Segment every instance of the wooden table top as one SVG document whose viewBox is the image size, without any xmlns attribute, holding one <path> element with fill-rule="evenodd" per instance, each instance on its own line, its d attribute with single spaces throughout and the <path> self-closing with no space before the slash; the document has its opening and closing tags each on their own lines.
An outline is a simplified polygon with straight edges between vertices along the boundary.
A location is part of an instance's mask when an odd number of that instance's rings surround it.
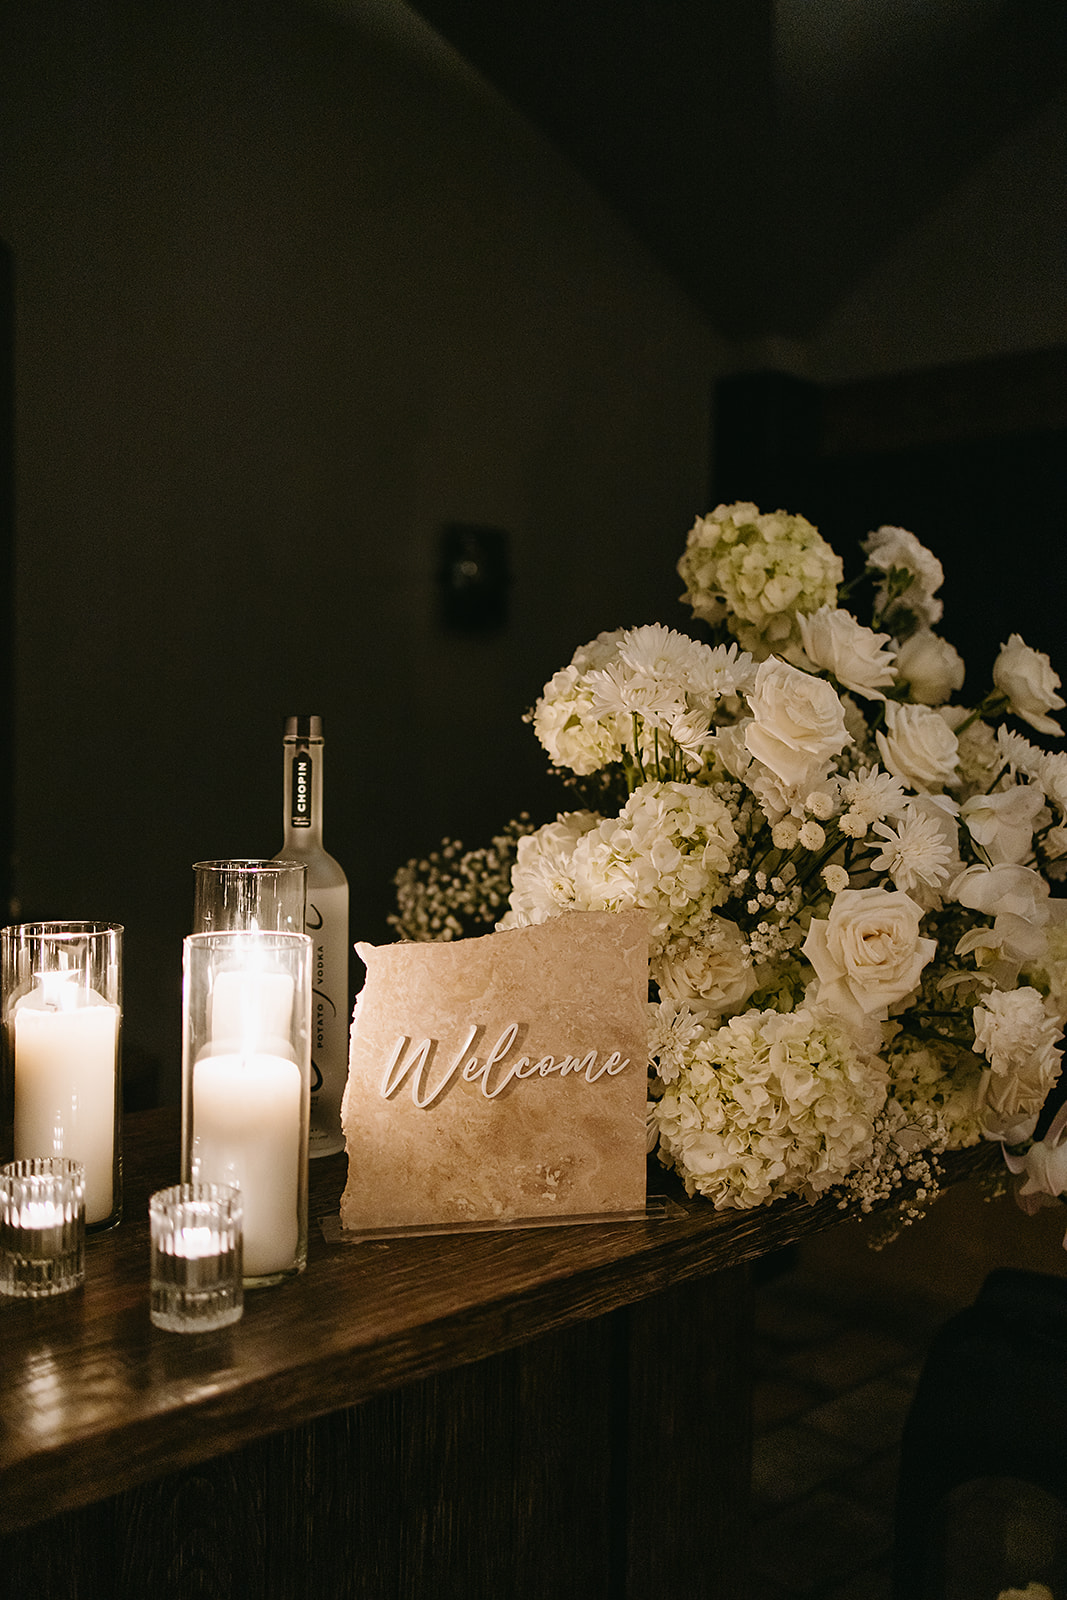
<svg viewBox="0 0 1067 1600">
<path fill-rule="evenodd" d="M 842 1220 L 833 1198 L 813 1206 L 787 1201 L 753 1212 L 719 1212 L 674 1190 L 665 1212 L 638 1220 L 359 1242 L 327 1242 L 321 1220 L 336 1216 L 347 1167 L 343 1153 L 311 1162 L 308 1270 L 281 1285 L 246 1292 L 244 1318 L 228 1329 L 192 1336 L 163 1332 L 149 1322 L 148 1195 L 179 1178 L 179 1119 L 171 1109 L 127 1115 L 124 1134 L 125 1181 L 124 1220 L 116 1229 L 87 1241 L 85 1285 L 72 1293 L 41 1301 L 0 1300 L 0 1534 L 95 1501 L 404 1384 L 644 1298 L 675 1283 L 742 1263 Z M 952 1177 L 962 1177 L 988 1158 L 988 1147 L 955 1161 Z"/>
</svg>

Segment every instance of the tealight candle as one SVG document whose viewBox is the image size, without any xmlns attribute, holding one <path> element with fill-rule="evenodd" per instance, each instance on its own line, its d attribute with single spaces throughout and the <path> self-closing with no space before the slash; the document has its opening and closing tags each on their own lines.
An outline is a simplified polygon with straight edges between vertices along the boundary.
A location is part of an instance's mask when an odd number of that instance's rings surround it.
<svg viewBox="0 0 1067 1600">
<path fill-rule="evenodd" d="M 32 1299 L 62 1293 L 80 1285 L 84 1278 L 85 1179 L 83 1166 L 66 1158 L 38 1158 L 13 1161 L 0 1168 L 0 1293 Z"/>
<path fill-rule="evenodd" d="M 230 1325 L 243 1314 L 242 1197 L 233 1187 L 196 1183 L 176 1185 L 151 1195 L 149 1205 L 151 1264 L 150 1317 L 154 1325 L 168 1331 L 186 1333 L 206 1332 Z"/>
</svg>

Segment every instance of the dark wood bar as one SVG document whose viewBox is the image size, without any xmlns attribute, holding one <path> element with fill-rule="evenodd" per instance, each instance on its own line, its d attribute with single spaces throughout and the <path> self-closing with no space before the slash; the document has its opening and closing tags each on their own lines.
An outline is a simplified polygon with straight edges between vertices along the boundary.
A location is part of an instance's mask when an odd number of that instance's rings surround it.
<svg viewBox="0 0 1067 1600">
<path fill-rule="evenodd" d="M 320 1596 L 590 1597 L 649 1600 L 681 1586 L 698 1598 L 744 1592 L 751 1405 L 747 1377 L 748 1263 L 843 1218 L 835 1202 L 785 1203 L 753 1213 L 722 1213 L 672 1192 L 664 1210 L 644 1220 L 346 1243 L 328 1241 L 321 1220 L 335 1215 L 346 1169 L 343 1155 L 313 1162 L 308 1271 L 285 1285 L 247 1293 L 244 1319 L 225 1331 L 190 1337 L 155 1330 L 148 1311 L 148 1193 L 177 1178 L 179 1130 L 173 1113 L 156 1110 L 127 1118 L 125 1220 L 115 1231 L 89 1241 L 85 1287 L 47 1302 L 1 1301 L 0 1596 L 77 1596 Z M 989 1158 L 982 1150 L 953 1163 L 956 1177 Z"/>
</svg>

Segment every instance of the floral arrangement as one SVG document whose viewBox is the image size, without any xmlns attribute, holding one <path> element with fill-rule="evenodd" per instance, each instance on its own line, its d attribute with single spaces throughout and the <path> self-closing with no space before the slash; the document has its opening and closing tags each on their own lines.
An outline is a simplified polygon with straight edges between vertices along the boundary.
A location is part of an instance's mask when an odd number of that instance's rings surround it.
<svg viewBox="0 0 1067 1600">
<path fill-rule="evenodd" d="M 1067 1015 L 1067 902 L 1050 891 L 1067 873 L 1067 754 L 1032 741 L 1059 737 L 1060 682 L 1047 657 L 1013 633 L 998 653 L 987 694 L 963 701 L 964 662 L 940 633 L 942 566 L 910 531 L 883 525 L 863 542 L 864 572 L 846 588 L 841 560 L 807 519 L 738 502 L 696 520 L 678 565 L 688 606 L 710 637 L 698 640 L 657 624 L 599 634 L 550 680 L 527 719 L 578 803 L 543 827 L 513 822 L 487 851 L 465 854 L 458 843 L 400 873 L 398 932 L 417 939 L 528 925 L 573 911 L 644 907 L 650 920 L 649 1146 L 686 1186 L 721 1207 L 753 1207 L 793 1193 L 812 1199 L 834 1188 L 867 1208 L 909 1179 L 934 1192 L 939 1154 L 988 1140 L 1001 1142 L 1030 1207 L 1067 1190 L 1067 1124 L 1062 1116 L 1038 1139 L 1038 1121 L 1060 1073 L 1059 1042 Z M 868 625 L 848 605 L 866 591 Z"/>
</svg>

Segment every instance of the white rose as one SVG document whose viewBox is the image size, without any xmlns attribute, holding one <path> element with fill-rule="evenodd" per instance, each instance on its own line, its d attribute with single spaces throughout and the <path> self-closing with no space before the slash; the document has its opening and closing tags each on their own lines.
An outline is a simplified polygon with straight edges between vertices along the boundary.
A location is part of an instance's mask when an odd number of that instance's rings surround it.
<svg viewBox="0 0 1067 1600">
<path fill-rule="evenodd" d="M 839 753 L 852 741 L 845 726 L 843 706 L 832 685 L 771 656 L 759 666 L 753 691 L 748 696 L 754 719 L 745 728 L 745 744 L 752 755 L 770 769 L 784 784 L 795 785 L 822 767 L 828 758 Z"/>
<path fill-rule="evenodd" d="M 868 1019 L 886 1019 L 891 1006 L 911 994 L 937 947 L 937 940 L 920 937 L 921 909 L 905 892 L 872 888 L 859 890 L 845 889 L 835 896 L 827 919 L 813 919 L 803 949 L 818 978 L 817 1002 L 841 1016 L 848 1024 L 862 1028 Z"/>
<path fill-rule="evenodd" d="M 965 664 L 955 648 L 928 628 L 920 628 L 898 646 L 896 660 L 898 681 L 908 683 L 910 700 L 930 706 L 941 705 L 962 688 L 965 675 Z"/>
<path fill-rule="evenodd" d="M 961 817 L 973 838 L 993 864 L 1021 864 L 1031 854 L 1035 824 L 1044 810 L 1044 794 L 1038 787 L 1027 784 L 1016 784 L 1005 790 L 975 795 L 966 800 L 961 809 Z"/>
<path fill-rule="evenodd" d="M 886 730 L 876 732 L 876 740 L 883 763 L 890 773 L 918 791 L 937 792 L 953 782 L 957 776 L 958 742 L 955 734 L 938 712 L 926 706 L 886 702 Z"/>
<path fill-rule="evenodd" d="M 847 610 L 823 606 L 810 615 L 800 615 L 797 620 L 805 653 L 814 665 L 829 672 L 845 687 L 868 698 L 884 699 L 881 689 L 892 685 L 895 680 L 893 649 L 885 649 L 891 643 L 889 634 L 875 632 L 860 624 Z"/>
<path fill-rule="evenodd" d="M 724 918 L 714 916 L 696 937 L 681 935 L 670 940 L 660 955 L 652 962 L 652 974 L 662 994 L 676 1002 L 696 1001 L 719 1016 L 729 1015 L 742 1007 L 756 988 L 757 982 L 750 957 L 739 928 Z"/>
<path fill-rule="evenodd" d="M 996 687 L 1009 701 L 1009 709 L 1041 733 L 1058 736 L 1062 731 L 1060 724 L 1047 712 L 1064 708 L 1065 702 L 1057 693 L 1061 680 L 1052 668 L 1048 656 L 1027 646 L 1018 634 L 1012 634 L 1002 648 L 993 666 L 993 680 Z"/>
</svg>

